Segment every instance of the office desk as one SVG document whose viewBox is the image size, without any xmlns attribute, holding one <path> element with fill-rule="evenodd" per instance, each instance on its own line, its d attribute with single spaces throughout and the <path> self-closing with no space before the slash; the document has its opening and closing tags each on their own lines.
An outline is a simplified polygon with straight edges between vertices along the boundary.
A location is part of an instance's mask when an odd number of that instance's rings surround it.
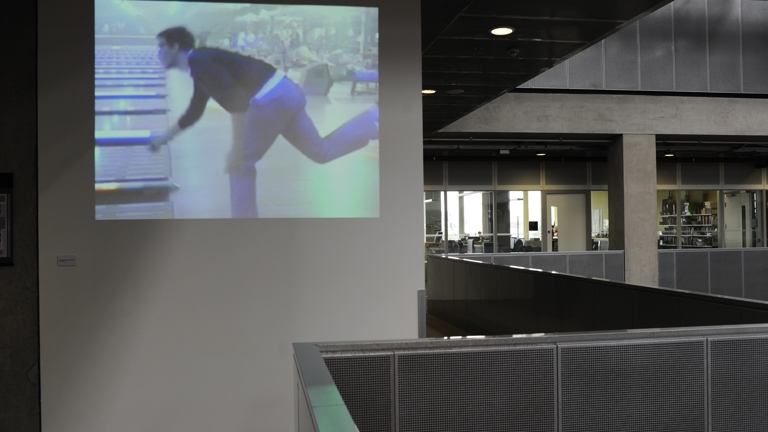
<svg viewBox="0 0 768 432">
<path fill-rule="evenodd" d="M 472 253 L 493 253 L 494 251 L 494 243 L 492 242 L 473 242 L 472 247 Z"/>
</svg>

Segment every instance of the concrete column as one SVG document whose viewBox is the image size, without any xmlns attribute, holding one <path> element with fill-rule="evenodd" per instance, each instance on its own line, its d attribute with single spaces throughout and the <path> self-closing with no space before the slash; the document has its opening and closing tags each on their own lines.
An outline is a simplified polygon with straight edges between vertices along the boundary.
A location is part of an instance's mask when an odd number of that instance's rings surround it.
<svg viewBox="0 0 768 432">
<path fill-rule="evenodd" d="M 608 154 L 609 224 L 609 245 L 611 250 L 625 250 L 625 282 L 634 284 L 658 286 L 658 255 L 656 195 L 657 191 L 655 135 L 632 135 L 626 134 L 619 137 L 609 148 Z"/>
</svg>

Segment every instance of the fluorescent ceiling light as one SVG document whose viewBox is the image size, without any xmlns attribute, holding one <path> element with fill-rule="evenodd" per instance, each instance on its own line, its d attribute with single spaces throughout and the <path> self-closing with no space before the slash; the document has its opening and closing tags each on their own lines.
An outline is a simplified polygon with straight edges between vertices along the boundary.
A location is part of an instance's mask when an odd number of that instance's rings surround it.
<svg viewBox="0 0 768 432">
<path fill-rule="evenodd" d="M 490 30 L 490 33 L 497 36 L 503 36 L 508 35 L 514 32 L 515 30 L 514 28 L 510 27 L 498 27 Z"/>
<path fill-rule="evenodd" d="M 423 89 L 422 92 L 422 94 L 432 94 L 436 93 L 436 90 L 430 89 Z"/>
</svg>

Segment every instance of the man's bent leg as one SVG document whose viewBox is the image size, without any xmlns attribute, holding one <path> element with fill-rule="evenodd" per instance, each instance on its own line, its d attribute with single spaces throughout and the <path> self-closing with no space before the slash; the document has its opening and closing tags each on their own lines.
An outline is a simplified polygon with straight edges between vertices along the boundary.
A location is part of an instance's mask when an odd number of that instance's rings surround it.
<svg viewBox="0 0 768 432">
<path fill-rule="evenodd" d="M 356 116 L 322 139 L 318 133 L 314 123 L 304 109 L 294 115 L 291 123 L 283 132 L 283 136 L 305 155 L 312 160 L 319 163 L 326 163 L 366 146 L 370 141 L 378 138 L 378 122 L 379 118 L 378 107 L 376 106 Z"/>
<path fill-rule="evenodd" d="M 251 168 L 229 173 L 231 212 L 232 218 L 254 218 L 258 217 L 258 213 L 256 197 L 256 169 L 252 166 Z"/>
<path fill-rule="evenodd" d="M 302 93 L 298 95 L 291 91 L 291 81 L 286 78 L 260 99 L 252 98 L 247 113 L 233 114 L 233 145 L 227 163 L 230 180 L 231 209 L 233 218 L 251 218 L 258 217 L 256 175 L 256 164 L 272 146 L 282 130 L 286 127 L 296 110 L 304 108 L 305 100 Z"/>
<path fill-rule="evenodd" d="M 234 113 L 232 117 L 232 136 L 233 140 L 227 161 L 227 170 L 229 174 L 231 218 L 253 218 L 258 216 L 256 193 L 256 174 L 255 163 L 247 163 L 245 155 L 247 151 L 247 142 L 246 137 L 248 122 L 246 114 Z"/>
</svg>

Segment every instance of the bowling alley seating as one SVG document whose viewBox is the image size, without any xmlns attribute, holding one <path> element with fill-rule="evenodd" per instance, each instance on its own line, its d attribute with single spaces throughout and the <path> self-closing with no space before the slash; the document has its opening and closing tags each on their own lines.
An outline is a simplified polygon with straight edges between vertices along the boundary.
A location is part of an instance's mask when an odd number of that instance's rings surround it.
<svg viewBox="0 0 768 432">
<path fill-rule="evenodd" d="M 378 83 L 379 77 L 378 70 L 359 70 L 350 72 L 352 79 L 351 95 L 354 95 L 362 93 L 369 92 L 370 86 L 372 83 L 374 86 L 374 92 L 378 92 Z M 365 90 L 358 90 L 356 86 L 361 83 L 365 85 Z"/>
</svg>

